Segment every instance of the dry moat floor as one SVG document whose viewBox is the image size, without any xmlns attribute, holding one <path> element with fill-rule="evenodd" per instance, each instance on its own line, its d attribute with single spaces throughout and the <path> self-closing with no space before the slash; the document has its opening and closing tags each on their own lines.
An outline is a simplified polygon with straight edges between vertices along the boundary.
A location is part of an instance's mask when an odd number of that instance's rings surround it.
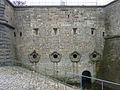
<svg viewBox="0 0 120 90">
<path fill-rule="evenodd" d="M 79 89 L 75 89 L 71 87 L 66 86 L 60 83 L 54 84 L 56 83 L 51 79 L 45 78 L 45 76 L 43 76 L 34 72 L 35 73 L 31 73 L 31 71 L 18 67 L 3 66 L 5 67 L 0 67 L 0 90 L 81 90 Z M 86 88 L 86 86 L 90 89 L 82 89 L 85 90 L 102 90 L 101 87 L 101 85 L 96 83 L 93 83 L 91 89 L 88 83 L 88 85 L 85 85 Z M 107 87 L 104 87 L 104 90 L 114 90 Z M 80 85 L 81 84 L 76 84 L 74 85 L 73 83 L 73 86 L 79 87 Z M 55 84 L 56 85 L 57 88 L 55 88 Z"/>
<path fill-rule="evenodd" d="M 65 90 L 65 85 L 61 84 L 62 83 L 55 84 L 54 82 L 53 80 L 46 78 L 45 80 L 45 77 L 39 74 L 35 73 L 31 74 L 31 71 L 18 67 L 12 67 L 6 66 L 4 67 L 0 67 L 0 90 Z M 78 89 L 74 89 L 70 87 L 66 87 L 67 90 L 76 90 Z M 56 85 L 57 88 L 55 88 L 55 85 Z"/>
</svg>

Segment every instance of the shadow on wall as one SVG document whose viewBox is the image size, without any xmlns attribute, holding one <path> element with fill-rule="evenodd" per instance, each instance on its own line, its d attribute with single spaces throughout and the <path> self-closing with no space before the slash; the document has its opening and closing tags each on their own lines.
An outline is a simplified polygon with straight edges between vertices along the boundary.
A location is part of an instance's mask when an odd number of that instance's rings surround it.
<svg viewBox="0 0 120 90">
<path fill-rule="evenodd" d="M 100 63 L 99 69 L 97 77 L 102 79 L 105 80 L 111 81 L 113 82 L 120 83 L 120 36 L 119 38 L 117 37 L 108 37 L 110 38 L 106 38 L 105 45 L 103 53 L 103 57 Z M 120 90 L 120 86 L 118 89 L 118 87 L 116 88 L 115 86 L 115 90 Z"/>
</svg>

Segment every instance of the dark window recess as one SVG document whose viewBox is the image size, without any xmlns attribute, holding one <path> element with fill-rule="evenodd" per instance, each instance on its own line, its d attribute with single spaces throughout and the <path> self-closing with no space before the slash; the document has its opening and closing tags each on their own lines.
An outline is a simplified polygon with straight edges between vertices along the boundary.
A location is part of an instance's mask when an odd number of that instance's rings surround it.
<svg viewBox="0 0 120 90">
<path fill-rule="evenodd" d="M 57 28 L 53 28 L 55 35 L 57 34 Z"/>
<path fill-rule="evenodd" d="M 74 53 L 73 58 L 77 58 L 77 54 L 75 54 Z"/>
<path fill-rule="evenodd" d="M 70 16 L 71 15 L 68 15 L 68 19 Z"/>
<path fill-rule="evenodd" d="M 98 56 L 95 54 L 93 54 L 93 58 L 96 58 Z"/>
<path fill-rule="evenodd" d="M 82 87 L 85 88 L 90 89 L 92 84 L 92 82 L 91 78 L 82 77 Z M 84 76 L 91 77 L 91 73 L 89 71 L 85 71 L 81 74 Z"/>
<path fill-rule="evenodd" d="M 103 36 L 105 36 L 105 32 L 103 32 Z"/>
<path fill-rule="evenodd" d="M 77 34 L 77 28 L 73 28 L 73 34 Z"/>
<path fill-rule="evenodd" d="M 93 36 L 95 29 L 95 28 L 91 28 L 91 33 Z"/>
<path fill-rule="evenodd" d="M 14 37 L 16 37 L 16 32 L 14 32 Z"/>
<path fill-rule="evenodd" d="M 56 54 L 52 56 L 56 59 L 57 57 L 58 59 L 58 55 Z"/>
<path fill-rule="evenodd" d="M 92 36 L 94 33 L 93 29 L 91 32 Z"/>
<path fill-rule="evenodd" d="M 36 53 L 35 55 L 34 53 L 33 58 L 36 59 L 37 57 Z"/>
<path fill-rule="evenodd" d="M 20 32 L 20 37 L 22 37 L 22 32 Z"/>
<path fill-rule="evenodd" d="M 35 34 L 38 35 L 38 31 L 39 29 L 38 28 L 34 28 Z"/>
</svg>

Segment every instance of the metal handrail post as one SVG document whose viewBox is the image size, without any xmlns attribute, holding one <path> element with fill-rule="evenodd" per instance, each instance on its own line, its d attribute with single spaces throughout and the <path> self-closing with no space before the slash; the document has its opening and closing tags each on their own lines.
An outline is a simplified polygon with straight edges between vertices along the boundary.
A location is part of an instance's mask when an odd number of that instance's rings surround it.
<svg viewBox="0 0 120 90">
<path fill-rule="evenodd" d="M 82 76 L 80 76 L 80 90 L 82 90 Z"/>
<path fill-rule="evenodd" d="M 54 88 L 56 88 L 56 68 L 54 66 Z"/>
<path fill-rule="evenodd" d="M 44 75 L 45 80 L 44 84 L 46 84 L 46 65 L 45 68 L 45 77 Z"/>
<path fill-rule="evenodd" d="M 67 90 L 66 86 L 67 82 L 67 72 L 65 72 L 65 90 Z"/>
<path fill-rule="evenodd" d="M 31 73 L 29 85 L 31 84 L 32 78 L 33 71 L 32 68 L 33 65 L 31 63 Z"/>
<path fill-rule="evenodd" d="M 102 90 L 104 90 L 104 84 L 102 80 Z"/>
</svg>

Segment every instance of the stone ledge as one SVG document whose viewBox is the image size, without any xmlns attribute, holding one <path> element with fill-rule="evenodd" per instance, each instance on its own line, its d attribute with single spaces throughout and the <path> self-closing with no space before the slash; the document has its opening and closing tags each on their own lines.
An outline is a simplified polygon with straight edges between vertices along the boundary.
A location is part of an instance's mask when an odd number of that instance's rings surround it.
<svg viewBox="0 0 120 90">
<path fill-rule="evenodd" d="M 3 18 L 4 21 L 0 21 L 0 24 L 3 25 L 4 25 L 10 28 L 14 29 L 16 28 L 12 26 L 5 22 L 4 23 L 5 20 Z"/>
<path fill-rule="evenodd" d="M 55 8 L 53 7 L 62 8 L 67 8 L 65 7 L 70 8 L 68 7 L 73 8 L 104 8 L 104 6 L 91 6 L 93 5 L 89 6 L 71 6 L 73 5 L 62 6 L 58 5 L 60 6 L 54 5 L 55 6 L 50 5 L 52 6 L 47 5 L 49 6 L 45 5 L 47 6 L 43 5 L 42 6 L 38 5 L 35 6 L 33 5 L 29 6 L 13 6 L 16 8 Z"/>
<path fill-rule="evenodd" d="M 2 21 L 7 22 L 4 18 L 0 17 L 0 22 L 4 22 Z"/>
<path fill-rule="evenodd" d="M 106 41 L 108 39 L 120 38 L 120 35 L 112 35 L 111 36 L 107 36 L 105 37 Z"/>
<path fill-rule="evenodd" d="M 1 4 L 0 3 L 0 8 L 5 9 L 5 6 Z"/>
<path fill-rule="evenodd" d="M 120 0 L 115 0 L 106 5 L 103 7 L 106 7 Z"/>
<path fill-rule="evenodd" d="M 3 62 L 0 61 L 0 66 L 8 66 L 12 65 L 13 62 L 11 60 L 7 61 L 6 61 L 3 59 L 0 59 L 5 61 Z"/>
</svg>

